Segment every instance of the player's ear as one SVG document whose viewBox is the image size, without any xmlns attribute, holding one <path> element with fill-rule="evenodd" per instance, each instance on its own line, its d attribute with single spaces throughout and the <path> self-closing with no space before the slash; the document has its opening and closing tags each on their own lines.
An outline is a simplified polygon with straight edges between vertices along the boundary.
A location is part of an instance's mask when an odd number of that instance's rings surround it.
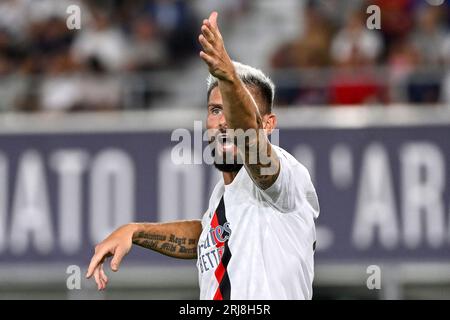
<svg viewBox="0 0 450 320">
<path fill-rule="evenodd" d="M 275 114 L 271 113 L 263 116 L 263 127 L 268 135 L 276 128 L 277 123 L 277 119 Z"/>
</svg>

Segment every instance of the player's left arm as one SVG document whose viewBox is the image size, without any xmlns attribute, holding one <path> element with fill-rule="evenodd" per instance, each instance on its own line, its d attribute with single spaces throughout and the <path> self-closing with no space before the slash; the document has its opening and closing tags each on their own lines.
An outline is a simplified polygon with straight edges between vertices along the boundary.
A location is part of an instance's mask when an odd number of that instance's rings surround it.
<svg viewBox="0 0 450 320">
<path fill-rule="evenodd" d="M 203 48 L 199 56 L 205 61 L 211 74 L 218 79 L 218 85 L 222 96 L 223 104 L 223 111 L 227 124 L 230 129 L 241 129 L 248 134 L 250 128 L 255 134 L 249 134 L 244 144 L 238 144 L 238 150 L 243 157 L 245 167 L 254 181 L 263 191 L 273 185 L 279 175 L 280 169 L 280 161 L 265 133 L 262 118 L 255 101 L 246 87 L 237 74 L 233 64 L 225 48 L 222 36 L 217 25 L 217 12 L 213 12 L 208 19 L 204 20 L 201 29 L 202 34 L 199 37 L 199 41 Z M 251 153 L 257 152 L 257 155 Z"/>
</svg>

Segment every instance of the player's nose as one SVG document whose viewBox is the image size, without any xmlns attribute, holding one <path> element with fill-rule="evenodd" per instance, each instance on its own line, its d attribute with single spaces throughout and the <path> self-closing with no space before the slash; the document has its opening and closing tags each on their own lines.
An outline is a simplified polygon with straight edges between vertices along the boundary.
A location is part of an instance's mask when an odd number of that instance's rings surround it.
<svg viewBox="0 0 450 320">
<path fill-rule="evenodd" d="M 220 116 L 219 124 L 219 128 L 222 129 L 227 129 L 228 127 L 226 120 L 224 115 L 222 114 L 221 118 Z"/>
</svg>

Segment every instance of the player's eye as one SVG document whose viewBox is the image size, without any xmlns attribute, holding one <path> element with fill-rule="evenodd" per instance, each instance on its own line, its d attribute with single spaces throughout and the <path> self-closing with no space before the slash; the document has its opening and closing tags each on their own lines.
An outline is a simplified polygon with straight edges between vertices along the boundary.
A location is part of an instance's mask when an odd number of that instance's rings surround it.
<svg viewBox="0 0 450 320">
<path fill-rule="evenodd" d="M 222 111 L 222 109 L 218 107 L 215 107 L 211 108 L 211 114 L 215 115 L 219 115 Z"/>
</svg>

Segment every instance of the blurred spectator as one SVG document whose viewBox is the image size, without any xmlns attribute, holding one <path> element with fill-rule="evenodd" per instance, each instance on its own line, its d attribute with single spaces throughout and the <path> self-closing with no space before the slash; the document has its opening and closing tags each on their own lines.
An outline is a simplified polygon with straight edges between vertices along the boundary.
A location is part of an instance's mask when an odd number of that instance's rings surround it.
<svg viewBox="0 0 450 320">
<path fill-rule="evenodd" d="M 95 58 L 93 58 L 88 61 L 87 67 L 89 72 L 83 78 L 80 89 L 82 98 L 80 104 L 73 108 L 74 111 L 93 111 L 116 110 L 120 108 L 121 86 L 120 78 L 108 74 L 106 68 L 102 65 L 101 61 Z"/>
<path fill-rule="evenodd" d="M 146 15 L 139 17 L 133 22 L 131 35 L 129 68 L 132 70 L 137 70 L 146 71 L 167 66 L 168 60 L 168 54 L 167 49 L 159 34 L 156 26 L 151 17 Z"/>
<path fill-rule="evenodd" d="M 331 36 L 331 32 L 330 25 L 321 13 L 312 6 L 305 11 L 305 30 L 303 36 L 302 36 L 287 43 L 278 48 L 272 57 L 271 62 L 272 67 L 277 68 L 290 68 L 321 67 L 329 65 L 329 47 Z"/>
<path fill-rule="evenodd" d="M 334 27 L 343 25 L 348 19 L 349 15 L 357 10 L 367 7 L 370 3 L 364 4 L 368 1 L 364 0 L 354 0 L 350 1 L 346 0 L 339 0 L 323 1 L 309 0 L 320 12 L 326 16 L 328 20 L 332 23 Z"/>
<path fill-rule="evenodd" d="M 53 16 L 42 22 L 37 22 L 29 26 L 30 30 L 30 39 L 33 48 L 37 54 L 41 55 L 45 59 L 46 55 L 57 53 L 63 51 L 67 51 L 72 43 L 73 35 L 67 28 L 66 25 L 65 20 L 55 16 Z M 45 62 L 43 67 L 45 68 Z"/>
<path fill-rule="evenodd" d="M 305 29 L 302 36 L 284 44 L 275 51 L 271 58 L 271 64 L 272 68 L 288 70 L 288 69 L 311 68 L 327 67 L 330 62 L 329 49 L 332 31 L 329 23 L 316 7 L 311 5 L 305 11 L 304 19 Z M 279 88 L 277 94 L 277 103 L 285 105 L 297 103 L 298 104 L 323 104 L 325 96 L 322 88 L 307 87 L 303 87 L 301 83 L 308 82 L 307 75 L 303 74 L 298 77 L 297 83 L 292 86 L 291 84 Z"/>
<path fill-rule="evenodd" d="M 70 55 L 66 52 L 50 55 L 47 62 L 48 63 L 47 76 L 41 85 L 40 90 L 40 106 L 42 110 L 49 111 L 67 111 L 73 108 L 80 103 L 83 94 L 80 85 L 81 83 L 79 79 L 70 72 L 73 71 L 73 63 L 71 60 Z"/>
<path fill-rule="evenodd" d="M 0 5 L 0 109 L 39 110 L 114 110 L 122 107 L 122 101 L 134 108 L 151 106 L 154 100 L 182 96 L 178 92 L 183 84 L 168 86 L 172 81 L 160 81 L 161 77 L 177 80 L 181 66 L 188 77 L 196 66 L 198 46 L 197 37 L 202 18 L 213 9 L 220 11 L 220 23 L 231 44 L 229 50 L 237 60 L 243 52 L 259 52 L 259 47 L 250 42 L 256 33 L 268 38 L 259 45 L 265 53 L 260 53 L 260 59 L 265 59 L 271 43 L 276 48 L 267 63 L 274 69 L 273 76 L 278 87 L 277 104 L 290 105 L 362 104 L 375 102 L 450 103 L 449 46 L 450 5 L 448 1 L 439 6 L 432 6 L 425 0 L 347 0 L 287 2 L 279 15 L 273 14 L 276 5 L 266 0 L 255 2 L 240 0 L 205 2 L 201 0 L 191 1 L 169 0 L 1 0 Z M 381 8 L 381 31 L 368 30 L 365 25 L 367 5 L 376 4 Z M 81 6 L 82 30 L 68 30 L 66 26 L 67 8 L 71 4 Z M 289 22 L 289 28 L 275 28 L 286 15 L 286 8 L 295 8 L 299 11 L 290 10 L 289 19 L 298 20 L 298 25 Z"/>
<path fill-rule="evenodd" d="M 361 11 L 355 11 L 349 18 L 345 26 L 337 33 L 332 42 L 331 49 L 331 54 L 334 62 L 338 69 L 333 73 L 330 85 L 329 95 L 331 104 L 336 105 L 342 104 L 347 105 L 356 105 L 385 102 L 387 101 L 385 88 L 381 84 L 371 67 L 376 63 L 381 54 L 383 46 L 381 37 L 376 30 L 370 30 L 366 28 L 365 23 L 364 16 Z"/>
<path fill-rule="evenodd" d="M 87 9 L 80 0 L 19 0 L 26 3 L 26 14 L 27 20 L 31 23 L 39 23 L 47 21 L 48 19 L 56 17 L 57 18 L 65 21 L 68 16 L 66 12 L 67 8 L 71 5 L 76 5 L 81 8 L 82 16 L 87 16 L 89 13 Z"/>
<path fill-rule="evenodd" d="M 446 71 L 442 85 L 441 96 L 441 97 L 440 101 L 449 108 L 450 108 L 450 33 L 447 33 L 447 35 L 442 47 L 441 57 L 444 64 L 444 67 Z"/>
<path fill-rule="evenodd" d="M 85 74 L 81 79 L 79 75 L 70 72 L 73 66 L 69 55 L 62 54 L 53 56 L 50 60 L 51 65 L 48 76 L 42 85 L 40 95 L 41 99 L 40 104 L 41 109 L 47 111 L 86 111 L 115 110 L 119 108 L 120 96 L 120 80 L 116 77 L 107 74 L 106 70 L 99 60 L 95 57 L 88 60 L 85 66 Z"/>
<path fill-rule="evenodd" d="M 391 100 L 395 101 L 404 101 L 405 97 L 402 93 L 407 86 L 407 82 L 410 76 L 418 66 L 420 62 L 420 53 L 410 40 L 405 38 L 396 42 L 390 47 L 387 60 L 387 64 L 389 72 L 390 84 L 393 87 L 390 91 Z M 403 90 L 397 90 L 401 87 Z"/>
<path fill-rule="evenodd" d="M 14 41 L 14 37 L 12 35 L 7 29 L 0 29 L 0 53 L 3 66 L 0 68 L 2 69 L 0 72 L 2 76 L 6 76 L 15 72 L 20 64 L 20 60 L 24 54 L 23 49 Z"/>
<path fill-rule="evenodd" d="M 26 6 L 26 0 L 4 0 L 0 2 L 0 28 L 5 29 L 9 32 L 13 34 L 17 37 L 24 37 L 24 29 L 27 23 Z"/>
<path fill-rule="evenodd" d="M 442 73 L 436 69 L 421 68 L 414 71 L 409 77 L 407 84 L 407 92 L 408 102 L 416 104 L 433 104 L 438 103 L 441 95 L 441 91 Z"/>
<path fill-rule="evenodd" d="M 202 0 L 191 0 L 195 9 L 197 13 L 200 17 L 206 17 L 213 11 L 220 12 L 221 18 L 221 28 L 227 27 L 228 25 L 232 24 L 235 19 L 240 16 L 251 6 L 251 2 L 247 0 L 229 0 L 225 1 L 221 0 L 210 0 L 206 1 Z"/>
<path fill-rule="evenodd" d="M 200 22 L 195 16 L 193 11 L 186 1 L 178 0 L 157 0 L 148 2 L 147 9 L 164 37 L 167 39 L 167 43 L 172 61 L 174 63 L 179 63 L 179 60 L 184 58 L 196 52 L 197 47 L 197 35 Z"/>
<path fill-rule="evenodd" d="M 12 108 L 16 104 L 18 99 L 23 93 L 25 89 L 23 79 L 11 74 L 13 70 L 13 64 L 11 64 L 11 60 L 3 53 L 2 54 L 0 50 L 0 111 L 6 111 Z"/>
<path fill-rule="evenodd" d="M 419 67 L 409 77 L 407 85 L 407 92 L 408 102 L 417 103 L 433 104 L 439 102 L 443 75 L 438 65 L 443 62 L 441 55 L 443 46 L 445 42 L 445 30 L 441 22 L 442 12 L 442 8 L 437 6 L 423 5 L 418 7 L 416 15 L 416 27 L 410 37 L 413 44 L 418 52 L 419 60 Z"/>
<path fill-rule="evenodd" d="M 128 44 L 122 31 L 117 27 L 112 24 L 107 14 L 97 9 L 98 10 L 94 12 L 92 25 L 81 29 L 73 44 L 72 51 L 75 60 L 80 63 L 85 63 L 90 59 L 95 57 L 97 59 L 105 66 L 108 71 L 115 72 L 122 70 L 125 66 L 128 60 Z"/>
<path fill-rule="evenodd" d="M 376 30 L 369 30 L 366 28 L 364 16 L 361 11 L 355 11 L 350 17 L 344 27 L 337 33 L 332 41 L 331 50 L 331 55 L 336 64 L 344 65 L 357 63 L 364 64 L 370 64 L 377 61 L 382 51 L 383 47 L 382 39 Z"/>
<path fill-rule="evenodd" d="M 366 2 L 367 5 L 376 5 L 380 7 L 381 15 L 381 31 L 386 49 L 399 40 L 401 40 L 409 35 L 414 25 L 414 18 L 415 0 L 371 0 Z"/>
<path fill-rule="evenodd" d="M 396 83 L 401 81 L 405 79 L 409 74 L 411 74 L 420 62 L 420 54 L 416 47 L 407 39 L 403 39 L 394 44 L 390 49 L 387 62 L 390 72 L 391 77 Z"/>
<path fill-rule="evenodd" d="M 442 88 L 441 98 L 441 102 L 448 108 L 450 108 L 450 72 L 447 72 L 447 73 L 443 81 Z"/>
<path fill-rule="evenodd" d="M 422 60 L 422 64 L 429 65 L 429 64 L 434 65 L 438 64 L 441 60 L 441 49 L 440 49 L 445 41 L 445 30 L 441 24 L 440 18 L 442 15 L 439 7 L 427 6 L 422 6 L 417 14 L 417 22 L 415 31 L 412 33 L 411 37 L 414 44 L 420 52 Z"/>
</svg>

